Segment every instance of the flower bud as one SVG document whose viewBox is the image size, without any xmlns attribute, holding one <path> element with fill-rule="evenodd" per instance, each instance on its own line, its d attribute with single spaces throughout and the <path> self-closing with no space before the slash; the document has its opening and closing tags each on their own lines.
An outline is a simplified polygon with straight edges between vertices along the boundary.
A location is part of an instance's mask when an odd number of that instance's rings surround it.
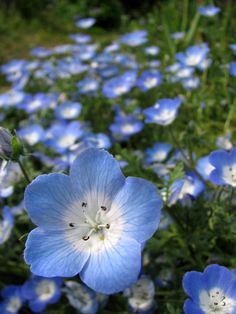
<svg viewBox="0 0 236 314">
<path fill-rule="evenodd" d="M 11 159 L 12 153 L 12 149 L 11 144 L 13 136 L 12 135 L 8 130 L 2 127 L 0 127 L 0 156 L 4 159 Z"/>
</svg>

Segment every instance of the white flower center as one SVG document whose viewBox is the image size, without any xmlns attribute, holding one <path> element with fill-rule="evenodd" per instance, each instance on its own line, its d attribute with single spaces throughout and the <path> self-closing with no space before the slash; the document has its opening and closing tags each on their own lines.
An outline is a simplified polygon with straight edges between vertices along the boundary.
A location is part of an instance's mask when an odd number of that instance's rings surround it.
<svg viewBox="0 0 236 314">
<path fill-rule="evenodd" d="M 41 301 L 45 301 L 51 298 L 55 293 L 56 288 L 55 284 L 52 280 L 48 280 L 47 279 L 40 281 L 36 288 L 36 293 Z"/>
<path fill-rule="evenodd" d="M 39 100 L 35 100 L 31 102 L 28 106 L 28 108 L 33 110 L 39 108 L 41 105 L 41 101 Z"/>
<path fill-rule="evenodd" d="M 193 55 L 188 55 L 186 59 L 186 63 L 190 66 L 194 66 L 198 65 L 198 64 L 201 60 L 201 55 L 199 54 L 191 54 Z"/>
<path fill-rule="evenodd" d="M 144 84 L 148 89 L 154 87 L 155 87 L 155 86 L 157 83 L 157 78 L 149 78 L 145 80 Z"/>
<path fill-rule="evenodd" d="M 119 86 L 114 89 L 114 93 L 117 95 L 120 95 L 126 92 L 127 90 L 125 86 L 124 85 L 120 85 L 122 86 Z"/>
<path fill-rule="evenodd" d="M 126 134 L 128 133 L 128 134 L 133 132 L 133 126 L 130 124 L 125 124 L 123 125 L 122 126 L 122 132 Z"/>
<path fill-rule="evenodd" d="M 15 296 L 14 296 L 10 298 L 8 303 L 6 307 L 6 311 L 11 312 L 9 313 L 14 313 L 18 312 L 19 308 L 20 310 L 21 305 L 21 301 L 19 297 Z"/>
<path fill-rule="evenodd" d="M 204 290 L 201 292 L 199 297 L 200 301 L 200 306 L 202 310 L 203 310 L 205 314 L 212 314 L 216 313 L 221 314 L 232 314 L 234 310 L 236 304 L 234 300 L 225 296 L 223 291 L 219 288 L 214 288 L 209 291 Z"/>
<path fill-rule="evenodd" d="M 66 148 L 74 144 L 74 143 L 76 139 L 76 137 L 72 134 L 66 134 L 60 138 L 58 142 L 58 145 L 63 148 Z"/>
<path fill-rule="evenodd" d="M 236 187 L 236 165 L 231 165 L 233 166 L 227 166 L 223 167 L 222 171 L 222 175 L 225 182 L 226 183 L 234 187 Z"/>
<path fill-rule="evenodd" d="M 123 228 L 124 221 L 120 216 L 118 208 L 114 205 L 111 202 L 103 193 L 97 193 L 97 191 L 91 191 L 84 196 L 84 200 L 71 204 L 71 213 L 70 220 L 66 219 L 66 227 L 65 234 L 68 241 L 72 246 L 80 251 L 86 251 L 96 253 L 114 246 L 119 241 Z"/>
</svg>

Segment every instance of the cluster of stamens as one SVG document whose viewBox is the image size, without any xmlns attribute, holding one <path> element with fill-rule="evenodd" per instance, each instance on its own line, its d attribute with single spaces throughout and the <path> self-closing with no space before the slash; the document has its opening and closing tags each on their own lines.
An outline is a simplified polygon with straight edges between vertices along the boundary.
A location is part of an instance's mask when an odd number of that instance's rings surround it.
<svg viewBox="0 0 236 314">
<path fill-rule="evenodd" d="M 107 224 L 102 224 L 101 221 L 101 216 L 102 212 L 106 212 L 108 207 L 101 205 L 97 212 L 94 220 L 92 219 L 91 218 L 86 212 L 87 203 L 86 202 L 82 202 L 81 207 L 82 205 L 82 211 L 85 218 L 84 223 L 91 227 L 90 231 L 85 235 L 81 238 L 85 241 L 89 240 L 91 235 L 95 232 L 96 233 L 100 231 L 104 228 L 108 229 L 110 228 L 110 224 L 106 223 Z M 70 224 L 69 222 L 69 226 L 73 228 L 74 226 L 75 228 L 76 224 L 71 222 Z"/>
<path fill-rule="evenodd" d="M 226 297 L 218 291 L 214 292 L 216 293 L 208 293 L 208 294 L 210 301 L 210 306 L 211 310 L 216 311 L 216 310 L 220 310 L 220 307 L 225 307 L 226 305 L 226 301 L 225 303 Z"/>
</svg>

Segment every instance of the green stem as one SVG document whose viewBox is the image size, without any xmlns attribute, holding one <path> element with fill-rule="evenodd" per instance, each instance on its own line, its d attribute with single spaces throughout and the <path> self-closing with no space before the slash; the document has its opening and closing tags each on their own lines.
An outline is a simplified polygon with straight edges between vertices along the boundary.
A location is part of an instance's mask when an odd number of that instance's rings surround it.
<svg viewBox="0 0 236 314">
<path fill-rule="evenodd" d="M 25 178 L 28 183 L 31 183 L 31 181 L 25 169 L 23 164 L 20 159 L 20 157 L 17 161 L 17 163 L 18 163 L 23 174 Z"/>
<path fill-rule="evenodd" d="M 197 12 L 194 17 L 191 24 L 188 32 L 186 36 L 186 44 L 188 45 L 191 41 L 192 40 L 197 28 L 200 17 L 200 14 Z"/>
</svg>

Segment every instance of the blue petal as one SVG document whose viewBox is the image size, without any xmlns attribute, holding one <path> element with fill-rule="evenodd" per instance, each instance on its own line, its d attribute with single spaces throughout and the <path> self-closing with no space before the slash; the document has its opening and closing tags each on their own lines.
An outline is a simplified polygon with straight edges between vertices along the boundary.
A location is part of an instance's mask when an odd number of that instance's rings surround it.
<svg viewBox="0 0 236 314">
<path fill-rule="evenodd" d="M 219 168 L 217 167 L 222 168 L 223 165 L 227 165 L 230 164 L 230 156 L 228 152 L 223 150 L 213 151 L 209 156 L 209 161 L 214 167 Z"/>
<path fill-rule="evenodd" d="M 83 282 L 95 291 L 106 294 L 116 293 L 129 287 L 137 281 L 141 267 L 141 245 L 133 239 L 125 238 L 120 238 L 115 245 L 111 245 L 109 240 L 104 240 L 104 249 L 91 255 L 87 263 L 83 269 L 80 275 Z"/>
<path fill-rule="evenodd" d="M 204 283 L 203 274 L 199 272 L 193 271 L 189 272 L 188 272 L 184 275 L 183 282 L 183 287 L 185 291 L 195 302 L 199 302 L 199 296 L 202 290 L 206 290 L 205 284 Z"/>
<path fill-rule="evenodd" d="M 217 185 L 225 185 L 226 183 L 223 178 L 222 176 L 222 172 L 217 169 L 213 169 L 215 170 L 211 171 L 209 178 L 211 182 L 212 182 Z"/>
<path fill-rule="evenodd" d="M 26 189 L 24 199 L 25 205 L 30 217 L 35 224 L 46 229 L 56 230 L 61 229 L 65 229 L 69 223 L 78 220 L 78 208 L 75 207 L 78 202 L 79 195 L 74 192 L 72 188 L 69 176 L 61 174 L 52 174 L 48 175 L 42 175 L 37 177 Z"/>
<path fill-rule="evenodd" d="M 189 299 L 187 299 L 184 304 L 184 313 L 187 314 L 204 314 L 204 313 L 199 307 L 199 306 L 194 303 Z"/>
<path fill-rule="evenodd" d="M 143 242 L 149 239 L 153 234 L 156 230 L 159 224 L 160 220 L 160 210 L 162 206 L 162 201 L 159 195 L 155 186 L 149 182 L 143 179 L 131 177 L 128 177 L 125 184 L 116 196 L 112 204 L 110 212 L 108 213 L 113 221 L 121 220 L 121 228 L 123 233 L 127 236 L 133 238 L 139 242 Z"/>
<path fill-rule="evenodd" d="M 59 231 L 47 231 L 37 228 L 31 231 L 26 242 L 26 248 L 24 254 L 26 263 L 31 265 L 31 270 L 34 274 L 45 277 L 69 277 L 74 276 L 79 273 L 89 257 L 89 251 L 83 246 L 85 241 L 76 239 L 76 230 L 70 230 L 65 232 Z M 78 246 L 81 241 L 81 247 Z"/>
<path fill-rule="evenodd" d="M 90 192 L 94 193 L 98 200 L 105 197 L 112 200 L 117 193 L 124 184 L 125 183 L 125 179 L 120 169 L 119 164 L 107 151 L 92 148 L 86 150 L 80 154 L 78 158 L 74 162 L 71 168 L 70 175 L 74 185 L 77 189 L 79 194 L 85 195 Z"/>
<path fill-rule="evenodd" d="M 234 277 L 231 271 L 230 271 L 225 267 L 217 265 L 209 265 L 205 270 L 203 274 L 205 283 L 207 290 L 217 287 L 221 289 L 222 289 L 225 293 L 233 281 Z"/>
</svg>

